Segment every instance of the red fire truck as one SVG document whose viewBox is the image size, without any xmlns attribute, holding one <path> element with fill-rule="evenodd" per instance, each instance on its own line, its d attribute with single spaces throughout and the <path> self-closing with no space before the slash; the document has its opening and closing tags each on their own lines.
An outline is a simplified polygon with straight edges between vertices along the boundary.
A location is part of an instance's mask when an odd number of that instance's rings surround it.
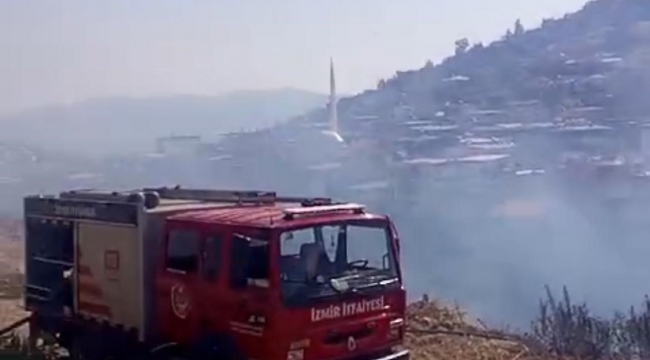
<svg viewBox="0 0 650 360">
<path fill-rule="evenodd" d="M 148 358 L 292 360 L 327 359 L 408 359 L 409 352 L 401 348 L 404 334 L 406 298 L 400 271 L 398 235 L 388 216 L 367 213 L 362 205 L 336 202 L 325 198 L 281 197 L 272 192 L 187 189 L 162 187 L 125 192 L 71 191 L 54 196 L 29 196 L 24 199 L 26 238 L 26 263 L 25 306 L 32 314 L 30 328 L 33 335 L 61 345 L 75 357 L 90 359 Z"/>
</svg>

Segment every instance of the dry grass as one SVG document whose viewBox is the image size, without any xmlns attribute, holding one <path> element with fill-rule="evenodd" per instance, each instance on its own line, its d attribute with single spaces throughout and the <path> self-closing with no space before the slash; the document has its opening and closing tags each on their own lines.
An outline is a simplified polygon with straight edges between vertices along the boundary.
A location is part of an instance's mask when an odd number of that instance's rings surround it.
<svg viewBox="0 0 650 360">
<path fill-rule="evenodd" d="M 407 317 L 409 330 L 406 336 L 406 345 L 412 352 L 413 358 L 417 360 L 445 360 L 449 359 L 482 360 L 540 359 L 545 357 L 538 347 L 532 346 L 523 337 L 488 329 L 480 325 L 469 322 L 465 313 L 455 306 L 447 306 L 436 300 L 423 300 L 409 305 Z"/>
<path fill-rule="evenodd" d="M 10 324 L 24 317 L 27 313 L 21 309 L 22 298 L 24 246 L 22 240 L 22 227 L 19 221 L 5 220 L 0 220 L 0 327 Z"/>
<path fill-rule="evenodd" d="M 25 317 L 27 313 L 22 308 L 23 261 L 24 253 L 22 238 L 22 225 L 20 221 L 12 220 L 0 220 L 0 328 L 7 326 Z M 24 326 L 9 334 L 0 338 L 0 359 L 44 359 L 44 354 L 34 354 L 28 355 L 26 345 L 27 328 Z"/>
<path fill-rule="evenodd" d="M 556 299 L 547 287 L 547 298 L 540 303 L 540 313 L 533 326 L 533 331 L 530 337 L 542 345 L 549 353 L 583 359 L 617 359 L 650 359 L 650 299 L 646 297 L 641 308 L 637 310 L 633 306 L 628 313 L 619 313 L 607 318 L 596 316 L 590 312 L 586 303 L 574 304 L 565 287 L 561 300 Z"/>
<path fill-rule="evenodd" d="M 631 308 L 628 313 L 617 313 L 605 319 L 591 314 L 586 303 L 574 304 L 565 288 L 560 299 L 556 298 L 547 288 L 547 296 L 540 303 L 540 311 L 531 328 L 530 332 L 525 334 L 510 334 L 485 328 L 468 322 L 464 313 L 457 308 L 446 306 L 437 301 L 420 301 L 410 305 L 408 311 L 409 332 L 406 337 L 407 346 L 412 350 L 413 358 L 418 360 L 459 359 L 467 360 L 510 359 L 575 359 L 598 360 L 650 360 L 650 298 L 646 298 L 640 309 Z"/>
</svg>

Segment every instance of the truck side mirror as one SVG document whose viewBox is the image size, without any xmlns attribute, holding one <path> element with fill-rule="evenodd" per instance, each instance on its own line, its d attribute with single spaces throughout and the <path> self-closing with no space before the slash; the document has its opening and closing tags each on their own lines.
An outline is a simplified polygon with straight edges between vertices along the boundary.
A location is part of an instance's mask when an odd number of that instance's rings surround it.
<svg viewBox="0 0 650 360">
<path fill-rule="evenodd" d="M 250 241 L 247 237 L 236 234 L 233 237 L 232 242 L 230 264 L 230 284 L 232 288 L 239 289 L 247 287 L 248 283 L 247 274 L 248 263 L 250 248 Z"/>
</svg>

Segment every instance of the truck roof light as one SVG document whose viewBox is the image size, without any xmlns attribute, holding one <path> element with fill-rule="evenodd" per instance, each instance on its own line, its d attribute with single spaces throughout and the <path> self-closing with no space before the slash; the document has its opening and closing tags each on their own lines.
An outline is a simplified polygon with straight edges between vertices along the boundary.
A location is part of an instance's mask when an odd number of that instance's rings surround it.
<svg viewBox="0 0 650 360">
<path fill-rule="evenodd" d="M 303 206 L 309 206 L 330 204 L 333 202 L 328 198 L 319 198 L 279 196 L 274 192 L 270 191 L 248 190 L 219 190 L 182 188 L 179 186 L 172 188 L 163 187 L 157 188 L 145 188 L 144 191 L 159 193 L 160 198 L 184 200 L 191 200 L 211 202 L 222 202 L 245 203 L 259 204 L 278 203 L 299 203 Z"/>
<path fill-rule="evenodd" d="M 270 191 L 250 190 L 228 190 L 183 188 L 177 186 L 172 188 L 168 187 L 146 188 L 119 192 L 115 192 L 87 189 L 68 191 L 60 193 L 60 198 L 92 201 L 142 203 L 149 204 L 148 209 L 158 206 L 161 199 L 180 200 L 245 204 L 251 204 L 298 203 L 305 207 L 325 205 L 332 205 L 331 198 L 279 196 L 274 192 Z"/>
<path fill-rule="evenodd" d="M 312 216 L 328 214 L 332 213 L 349 212 L 356 214 L 360 214 L 364 212 L 365 206 L 360 204 L 352 203 L 348 203 L 346 204 L 340 204 L 319 206 L 315 206 L 295 208 L 288 208 L 283 211 L 285 219 L 290 220 L 296 217 L 301 216 Z"/>
</svg>

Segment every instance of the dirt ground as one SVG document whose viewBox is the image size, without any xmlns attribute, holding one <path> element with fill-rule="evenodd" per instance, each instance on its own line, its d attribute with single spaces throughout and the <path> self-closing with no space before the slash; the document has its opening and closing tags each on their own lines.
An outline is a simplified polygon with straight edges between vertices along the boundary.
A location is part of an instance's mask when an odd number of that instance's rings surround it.
<svg viewBox="0 0 650 360">
<path fill-rule="evenodd" d="M 446 360 L 450 359 L 467 360 L 534 360 L 551 359 L 537 345 L 518 336 L 488 329 L 476 321 L 468 321 L 467 315 L 459 308 L 447 305 L 435 300 L 422 300 L 409 305 L 407 312 L 408 330 L 406 336 L 406 347 L 411 350 L 412 360 Z"/>
<path fill-rule="evenodd" d="M 28 315 L 22 308 L 22 288 L 24 268 L 23 257 L 24 259 L 24 248 L 22 238 L 22 226 L 19 221 L 5 220 L 0 220 L 0 327 L 6 326 Z"/>
</svg>

